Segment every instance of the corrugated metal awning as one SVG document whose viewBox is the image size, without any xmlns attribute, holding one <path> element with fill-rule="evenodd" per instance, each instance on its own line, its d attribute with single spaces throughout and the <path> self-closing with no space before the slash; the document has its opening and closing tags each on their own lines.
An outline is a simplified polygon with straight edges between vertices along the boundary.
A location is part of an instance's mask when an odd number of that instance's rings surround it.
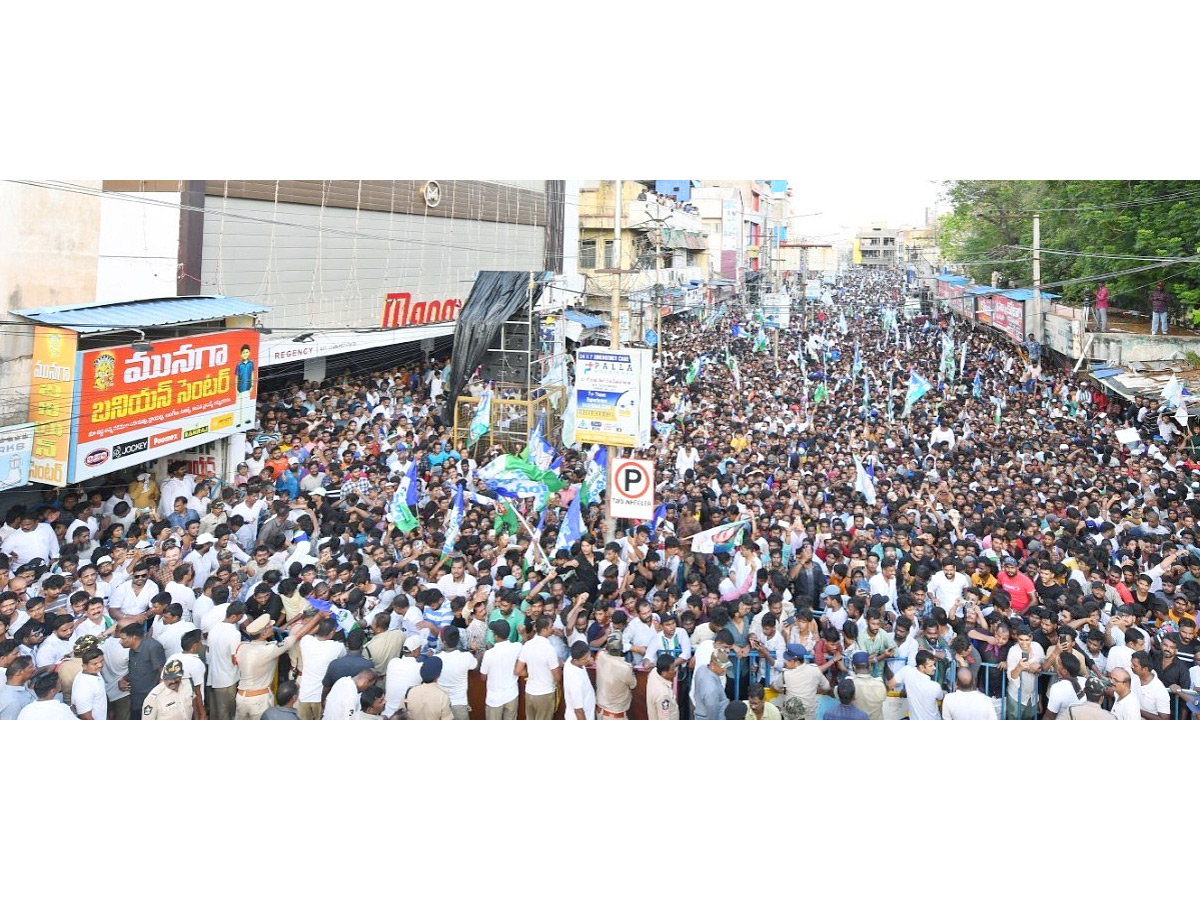
<svg viewBox="0 0 1200 900">
<path fill-rule="evenodd" d="M 129 329 L 142 329 L 243 316 L 249 316 L 269 311 L 269 307 L 219 295 L 211 295 L 79 304 L 31 309 L 11 310 L 14 314 L 47 326 L 55 326 L 86 334 Z"/>
<path fill-rule="evenodd" d="M 568 321 L 577 323 L 587 328 L 597 328 L 609 326 L 609 321 L 586 314 L 573 309 L 569 309 L 565 311 L 565 316 Z"/>
</svg>

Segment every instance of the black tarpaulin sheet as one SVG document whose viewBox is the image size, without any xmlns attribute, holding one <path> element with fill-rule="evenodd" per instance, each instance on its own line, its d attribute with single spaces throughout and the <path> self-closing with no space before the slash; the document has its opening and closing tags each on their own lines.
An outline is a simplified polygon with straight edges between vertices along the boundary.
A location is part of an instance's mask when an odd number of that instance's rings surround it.
<svg viewBox="0 0 1200 900">
<path fill-rule="evenodd" d="M 534 281 L 532 295 L 530 289 L 531 272 L 527 271 L 481 271 L 457 317 L 452 354 L 452 360 L 447 389 L 448 402 L 443 413 L 443 420 L 446 425 L 452 424 L 456 398 L 462 393 L 469 377 L 485 358 L 488 347 L 495 346 L 503 323 L 515 317 L 530 302 L 537 304 L 543 285 Z"/>
</svg>

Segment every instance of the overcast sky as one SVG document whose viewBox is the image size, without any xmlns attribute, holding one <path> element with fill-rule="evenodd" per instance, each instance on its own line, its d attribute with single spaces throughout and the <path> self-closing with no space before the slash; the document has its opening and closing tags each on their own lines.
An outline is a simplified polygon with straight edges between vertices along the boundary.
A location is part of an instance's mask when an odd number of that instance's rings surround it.
<svg viewBox="0 0 1200 900">
<path fill-rule="evenodd" d="M 793 219 L 790 235 L 831 241 L 852 235 L 859 227 L 881 221 L 894 228 L 903 225 L 922 226 L 926 208 L 932 206 L 940 191 L 940 181 L 887 172 L 867 176 L 810 177 L 789 180 L 792 193 L 793 214 L 818 213 L 822 215 Z"/>
</svg>

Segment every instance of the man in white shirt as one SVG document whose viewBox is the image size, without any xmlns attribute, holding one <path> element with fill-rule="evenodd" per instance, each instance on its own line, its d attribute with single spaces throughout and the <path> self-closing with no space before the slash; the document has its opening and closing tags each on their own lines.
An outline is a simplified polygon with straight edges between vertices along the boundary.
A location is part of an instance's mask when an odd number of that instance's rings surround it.
<svg viewBox="0 0 1200 900">
<path fill-rule="evenodd" d="M 194 573 L 194 582 L 203 585 L 211 574 L 217 565 L 216 553 L 212 546 L 216 543 L 216 538 L 211 534 L 200 534 L 196 539 L 193 549 L 184 557 L 183 562 L 192 566 Z"/>
<path fill-rule="evenodd" d="M 109 614 L 111 618 L 118 621 L 122 618 L 136 618 L 144 615 L 149 608 L 152 599 L 158 592 L 158 586 L 149 577 L 149 567 L 140 562 L 133 572 L 131 579 L 124 582 L 114 589 L 109 599 Z"/>
<path fill-rule="evenodd" d="M 928 650 L 919 650 L 916 655 L 915 664 L 911 664 L 900 670 L 888 683 L 889 688 L 903 687 L 909 702 L 909 716 L 911 720 L 940 720 L 942 716 L 939 712 L 937 702 L 943 698 L 944 692 L 932 677 L 936 669 L 936 658 Z"/>
<path fill-rule="evenodd" d="M 80 719 L 102 721 L 107 718 L 107 699 L 105 687 L 100 674 L 104 664 L 104 654 L 100 649 L 96 648 L 84 652 L 81 658 L 82 668 L 71 684 L 71 706 Z"/>
<path fill-rule="evenodd" d="M 439 578 L 436 585 L 447 601 L 460 597 L 467 597 L 474 591 L 477 583 L 475 577 L 465 572 L 465 563 L 461 558 L 455 558 L 451 564 L 451 572 Z"/>
<path fill-rule="evenodd" d="M 419 655 L 425 645 L 425 639 L 418 635 L 410 635 L 404 642 L 402 654 L 388 662 L 386 669 L 385 702 L 384 717 L 391 718 L 404 704 L 405 696 L 410 688 L 421 683 Z"/>
<path fill-rule="evenodd" d="M 640 600 L 635 607 L 636 616 L 630 620 L 623 633 L 623 652 L 632 653 L 632 665 L 637 666 L 642 664 L 647 649 L 656 636 L 656 631 L 653 624 L 652 604 L 646 600 Z"/>
<path fill-rule="evenodd" d="M 460 648 L 461 630 L 454 626 L 446 626 L 441 633 L 441 639 L 444 650 L 437 654 L 443 664 L 442 672 L 438 680 L 439 685 L 446 691 L 450 698 L 451 710 L 455 720 L 468 720 L 470 711 L 467 694 L 468 684 L 468 673 L 478 667 L 478 660 L 475 655 Z"/>
<path fill-rule="evenodd" d="M 185 675 L 191 682 L 198 692 L 202 707 L 205 701 L 207 680 L 207 668 L 203 660 L 198 655 L 203 645 L 201 632 L 193 625 L 192 630 L 183 635 L 180 644 L 180 652 L 168 656 L 166 661 L 178 660 L 183 666 Z"/>
<path fill-rule="evenodd" d="M 0 551 L 12 561 L 13 570 L 36 558 L 48 559 L 49 550 L 44 533 L 38 529 L 38 520 L 31 512 L 21 516 L 19 529 L 8 536 L 0 547 Z"/>
<path fill-rule="evenodd" d="M 536 635 L 521 646 L 515 668 L 516 677 L 526 677 L 526 720 L 552 720 L 557 704 L 557 690 L 562 674 L 557 654 L 550 642 L 549 638 L 553 631 L 553 619 L 546 615 L 540 615 L 535 622 Z"/>
<path fill-rule="evenodd" d="M 1144 651 L 1135 652 L 1132 658 L 1132 692 L 1137 698 L 1143 719 L 1169 720 L 1171 716 L 1171 705 L 1170 694 L 1153 669 L 1149 654 Z"/>
<path fill-rule="evenodd" d="M 898 591 L 896 577 L 896 565 L 894 560 L 889 559 L 884 561 L 879 572 L 872 576 L 869 582 L 869 595 L 880 595 L 886 597 L 889 601 L 886 608 L 894 612 L 896 611 L 895 605 L 898 598 Z"/>
<path fill-rule="evenodd" d="M 51 721 L 55 720 L 70 721 L 79 721 L 71 709 L 57 697 L 60 687 L 58 673 L 48 672 L 33 678 L 32 687 L 37 699 L 24 707 L 17 716 L 17 721 Z"/>
<path fill-rule="evenodd" d="M 360 694 L 375 683 L 376 677 L 374 669 L 365 669 L 352 676 L 344 676 L 335 682 L 326 699 L 322 720 L 347 721 L 360 709 Z"/>
<path fill-rule="evenodd" d="M 1111 712 L 1117 720 L 1136 721 L 1142 721 L 1141 706 L 1139 701 L 1132 689 L 1132 676 L 1129 670 L 1120 667 L 1110 670 L 1109 676 L 1116 699 Z"/>
<path fill-rule="evenodd" d="M 519 690 L 515 669 L 521 650 L 521 644 L 510 641 L 510 627 L 508 622 L 501 619 L 490 623 L 489 627 L 494 636 L 495 644 L 485 652 L 479 672 L 486 678 L 485 715 L 486 720 L 516 720 Z"/>
<path fill-rule="evenodd" d="M 939 424 L 932 429 L 930 436 L 930 443 L 931 449 L 944 442 L 949 444 L 949 449 L 953 450 L 956 443 L 955 435 L 950 427 Z"/>
<path fill-rule="evenodd" d="M 302 672 L 299 683 L 299 715 L 301 720 L 319 720 L 322 714 L 321 705 L 323 697 L 323 680 L 329 665 L 332 661 L 345 655 L 345 645 L 331 639 L 337 627 L 336 621 L 332 618 L 321 621 L 315 634 L 305 635 L 299 643 L 302 660 Z"/>
<path fill-rule="evenodd" d="M 928 593 L 948 614 L 956 603 L 961 603 L 963 591 L 970 585 L 969 579 L 961 573 L 957 573 L 955 561 L 951 558 L 947 558 L 943 562 L 941 571 L 937 572 L 929 579 L 927 587 Z"/>
<path fill-rule="evenodd" d="M 995 707 L 990 697 L 977 690 L 974 677 L 968 666 L 961 666 L 957 668 L 956 682 L 957 690 L 945 696 L 942 702 L 941 713 L 944 721 L 965 721 L 970 720 L 993 721 L 998 719 Z"/>
<path fill-rule="evenodd" d="M 591 654 L 586 641 L 573 644 L 570 650 L 571 661 L 563 669 L 563 683 L 566 720 L 594 720 L 596 703 L 594 688 L 586 669 L 591 660 Z"/>
<path fill-rule="evenodd" d="M 210 718 L 216 720 L 231 720 L 235 719 L 237 686 L 240 679 L 240 670 L 236 660 L 236 652 L 242 641 L 239 625 L 246 616 L 246 608 L 244 603 L 237 601 L 227 605 L 225 618 L 213 626 L 209 632 L 207 657 Z"/>
</svg>

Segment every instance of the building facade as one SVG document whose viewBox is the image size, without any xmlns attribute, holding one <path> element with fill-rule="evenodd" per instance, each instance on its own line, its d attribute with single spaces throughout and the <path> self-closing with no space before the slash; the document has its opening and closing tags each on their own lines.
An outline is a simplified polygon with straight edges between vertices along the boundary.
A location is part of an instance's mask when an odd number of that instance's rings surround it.
<svg viewBox="0 0 1200 900">
<path fill-rule="evenodd" d="M 363 371 L 450 348 L 456 315 L 480 270 L 523 270 L 555 273 L 542 302 L 551 307 L 582 286 L 575 271 L 578 250 L 576 206 L 564 202 L 579 183 L 556 181 L 171 181 L 36 182 L 0 184 L 0 309 L 7 324 L 0 335 L 0 427 L 29 425 L 34 381 L 35 332 L 53 319 L 63 325 L 53 345 L 66 361 L 70 330 L 94 318 L 106 324 L 99 332 L 80 330 L 79 347 L 126 347 L 141 336 L 156 346 L 186 335 L 250 329 L 258 339 L 251 341 L 257 378 L 322 377 L 344 371 Z M 80 387 L 63 384 L 60 391 L 79 397 Z M 176 297 L 197 297 L 193 303 L 165 303 Z M 152 456 L 128 459 L 146 465 Z M 209 315 L 220 307 L 229 315 Z"/>
</svg>

